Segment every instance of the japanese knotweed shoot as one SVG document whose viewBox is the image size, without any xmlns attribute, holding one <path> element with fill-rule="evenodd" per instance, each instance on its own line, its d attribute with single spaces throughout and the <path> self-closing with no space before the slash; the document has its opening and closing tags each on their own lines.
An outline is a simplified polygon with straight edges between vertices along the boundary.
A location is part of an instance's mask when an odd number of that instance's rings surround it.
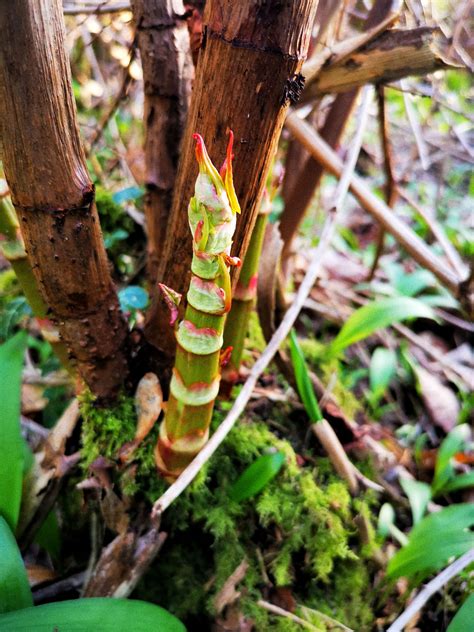
<svg viewBox="0 0 474 632">
<path fill-rule="evenodd" d="M 194 134 L 199 172 L 195 186 L 195 195 L 191 198 L 188 209 L 188 220 L 193 239 L 193 255 L 185 315 L 176 328 L 177 350 L 175 364 L 170 385 L 170 394 L 155 453 L 158 469 L 169 479 L 175 479 L 207 442 L 214 402 L 218 392 L 223 361 L 229 357 L 229 349 L 221 354 L 225 319 L 231 305 L 231 288 L 229 266 L 240 265 L 240 260 L 229 256 L 236 224 L 236 215 L 241 212 L 233 184 L 232 169 L 233 133 L 230 133 L 226 159 L 219 173 L 209 158 L 202 136 Z M 180 296 L 168 287 L 160 286 L 165 300 L 170 307 L 173 326 L 177 319 Z"/>
</svg>

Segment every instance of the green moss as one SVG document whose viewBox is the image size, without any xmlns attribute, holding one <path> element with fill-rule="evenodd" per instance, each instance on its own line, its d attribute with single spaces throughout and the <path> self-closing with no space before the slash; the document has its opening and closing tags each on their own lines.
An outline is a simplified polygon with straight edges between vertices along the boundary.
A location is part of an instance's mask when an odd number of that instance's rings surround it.
<svg viewBox="0 0 474 632">
<path fill-rule="evenodd" d="M 290 586 L 298 603 L 310 605 L 348 624 L 354 621 L 364 621 L 371 613 L 367 598 L 368 578 L 363 557 L 366 552 L 359 547 L 353 519 L 355 508 L 344 483 L 335 475 L 328 459 L 318 458 L 317 467 L 299 467 L 294 449 L 289 442 L 278 437 L 263 423 L 246 419 L 237 425 L 211 460 L 201 471 L 196 479 L 164 514 L 162 527 L 169 535 L 156 563 L 137 590 L 136 596 L 153 601 L 172 611 L 186 622 L 190 629 L 208 629 L 213 616 L 214 600 L 224 583 L 244 558 L 249 562 L 249 569 L 239 588 L 242 592 L 240 606 L 244 615 L 255 621 L 256 630 L 296 630 L 295 624 L 269 614 L 256 604 L 265 595 L 266 575 L 274 587 Z M 136 418 L 132 399 L 123 395 L 112 410 L 97 409 L 89 395 L 82 399 L 83 425 L 83 464 L 85 468 L 100 455 L 115 460 L 122 444 L 131 440 L 135 430 Z M 159 496 L 165 486 L 155 471 L 153 452 L 157 429 L 138 449 L 131 467 L 117 471 L 116 485 L 123 494 L 138 494 L 151 502 Z M 275 448 L 286 453 L 286 464 L 279 474 L 255 497 L 241 503 L 233 502 L 227 495 L 231 486 L 244 469 L 268 448 Z M 221 403 L 213 422 L 214 430 L 221 420 L 228 403 Z"/>
</svg>

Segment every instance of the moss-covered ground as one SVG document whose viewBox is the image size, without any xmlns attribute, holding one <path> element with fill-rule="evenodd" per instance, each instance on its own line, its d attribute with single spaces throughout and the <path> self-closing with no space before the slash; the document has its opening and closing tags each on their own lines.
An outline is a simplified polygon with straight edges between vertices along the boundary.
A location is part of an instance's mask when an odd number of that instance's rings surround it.
<svg viewBox="0 0 474 632">
<path fill-rule="evenodd" d="M 241 592 L 239 606 L 242 616 L 254 620 L 256 630 L 296 630 L 300 627 L 286 619 L 272 615 L 257 605 L 257 601 L 279 593 L 291 594 L 291 601 L 323 613 L 357 630 L 369 629 L 372 618 L 370 580 L 370 547 L 361 545 L 354 520 L 359 513 L 367 514 L 371 496 L 351 499 L 344 483 L 334 473 L 328 459 L 318 454 L 318 446 L 305 443 L 306 429 L 304 416 L 290 423 L 289 404 L 267 407 L 262 415 L 253 414 L 238 423 L 218 451 L 192 484 L 165 513 L 161 527 L 169 534 L 165 545 L 155 563 L 137 590 L 136 595 L 160 604 L 180 617 L 191 631 L 209 629 L 215 617 L 214 600 L 225 582 L 244 558 L 250 566 L 238 588 Z M 115 460 L 122 444 L 132 439 L 136 422 L 133 400 L 124 396 L 115 409 L 105 411 L 95 408 L 93 402 L 86 397 L 83 402 L 83 465 L 85 469 L 100 455 Z M 137 450 L 132 464 L 125 468 L 117 467 L 115 485 L 120 493 L 151 503 L 164 491 L 166 484 L 156 473 L 153 454 L 156 428 Z M 271 450 L 281 450 L 286 456 L 285 466 L 260 494 L 241 503 L 229 499 L 229 488 L 247 466 L 260 455 Z M 214 417 L 214 427 L 219 424 L 230 403 L 220 402 Z M 293 445 L 270 429 L 285 426 L 292 439 Z M 331 629 L 317 614 L 311 614 L 312 621 L 320 630 Z"/>
</svg>

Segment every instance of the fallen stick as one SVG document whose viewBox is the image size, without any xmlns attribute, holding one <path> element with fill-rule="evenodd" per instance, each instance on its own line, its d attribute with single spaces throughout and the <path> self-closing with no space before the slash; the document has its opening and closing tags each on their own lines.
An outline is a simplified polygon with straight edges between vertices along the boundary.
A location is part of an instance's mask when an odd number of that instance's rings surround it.
<svg viewBox="0 0 474 632">
<path fill-rule="evenodd" d="M 461 293 L 462 280 L 436 256 L 424 242 L 390 210 L 384 202 L 375 196 L 368 186 L 356 175 L 352 175 L 350 183 L 350 190 L 362 205 L 407 251 L 417 263 L 431 271 L 438 278 L 441 283 L 457 296 Z M 301 142 L 314 158 L 320 162 L 326 170 L 339 178 L 343 171 L 343 162 L 331 148 L 308 123 L 301 119 L 293 110 L 287 117 L 285 125 L 297 140 Z"/>
<path fill-rule="evenodd" d="M 443 570 L 421 590 L 406 609 L 394 622 L 387 630 L 387 632 L 402 632 L 406 626 L 411 620 L 423 607 L 431 597 L 454 577 L 462 571 L 467 566 L 474 561 L 474 549 L 472 549 Z"/>
</svg>

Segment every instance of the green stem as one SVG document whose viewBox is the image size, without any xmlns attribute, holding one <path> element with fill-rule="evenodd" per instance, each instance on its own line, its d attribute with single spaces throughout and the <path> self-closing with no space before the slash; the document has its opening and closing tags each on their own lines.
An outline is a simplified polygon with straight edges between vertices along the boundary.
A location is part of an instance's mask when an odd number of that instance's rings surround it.
<svg viewBox="0 0 474 632">
<path fill-rule="evenodd" d="M 233 385 L 238 379 L 245 341 L 248 330 L 249 319 L 256 303 L 257 291 L 258 269 L 265 231 L 268 219 L 269 205 L 264 202 L 258 215 L 233 298 L 232 307 L 226 321 L 224 333 L 224 347 L 232 347 L 232 352 L 228 363 L 223 370 L 221 392 L 224 396 L 229 395 Z"/>
<path fill-rule="evenodd" d="M 15 210 L 10 200 L 3 196 L 0 200 L 0 235 L 5 236 L 5 241 L 0 242 L 0 249 L 5 258 L 9 261 L 21 287 L 25 297 L 39 323 L 42 335 L 49 342 L 60 361 L 69 372 L 73 373 L 67 349 L 61 340 L 58 332 L 51 320 L 47 317 L 48 309 L 39 291 L 37 283 L 27 257 L 24 247 Z"/>
<path fill-rule="evenodd" d="M 200 171 L 195 188 L 195 195 L 189 203 L 188 216 L 193 239 L 193 255 L 190 286 L 187 295 L 187 306 L 184 317 L 176 329 L 177 351 L 165 417 L 160 428 L 160 435 L 155 451 L 156 463 L 161 472 L 170 480 L 176 478 L 207 442 L 215 398 L 218 393 L 221 376 L 221 352 L 225 319 L 231 303 L 231 290 L 229 265 L 238 265 L 238 261 L 229 257 L 236 220 L 235 214 L 240 212 L 232 181 L 232 146 L 233 136 L 231 132 L 226 160 L 220 174 L 211 163 L 202 139 L 198 134 L 194 136 L 197 142 L 196 153 Z M 177 313 L 176 305 L 180 298 L 171 290 L 160 285 L 165 299 L 171 307 L 173 321 Z"/>
</svg>

